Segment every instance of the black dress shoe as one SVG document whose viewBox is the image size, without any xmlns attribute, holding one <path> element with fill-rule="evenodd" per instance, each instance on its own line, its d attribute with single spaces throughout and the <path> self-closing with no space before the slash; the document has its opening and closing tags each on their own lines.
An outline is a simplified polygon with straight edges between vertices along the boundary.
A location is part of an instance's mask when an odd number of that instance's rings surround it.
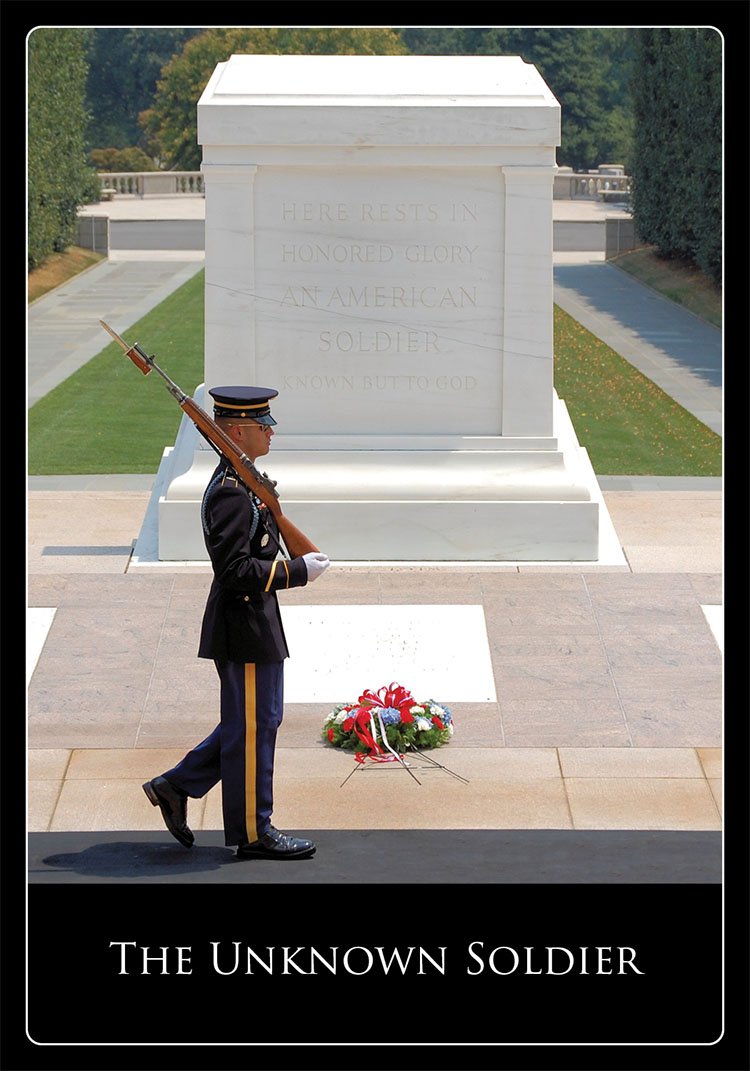
<svg viewBox="0 0 750 1071">
<path fill-rule="evenodd" d="M 311 840 L 296 838 L 281 832 L 271 826 L 263 836 L 254 842 L 239 845 L 237 852 L 237 859 L 263 858 L 274 859 L 299 859 L 311 857 L 316 852 L 316 846 Z"/>
<path fill-rule="evenodd" d="M 176 789 L 164 777 L 160 776 L 142 785 L 144 791 L 153 806 L 159 806 L 166 826 L 170 833 L 186 848 L 192 847 L 194 840 L 194 835 L 187 825 L 187 797 Z"/>
</svg>

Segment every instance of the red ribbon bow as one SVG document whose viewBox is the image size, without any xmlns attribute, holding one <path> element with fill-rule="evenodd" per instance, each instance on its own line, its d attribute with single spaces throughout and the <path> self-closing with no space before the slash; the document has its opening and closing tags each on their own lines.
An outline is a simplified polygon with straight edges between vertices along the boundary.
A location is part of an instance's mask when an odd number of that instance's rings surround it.
<svg viewBox="0 0 750 1071">
<path fill-rule="evenodd" d="M 356 752 L 355 757 L 358 762 L 364 762 L 367 757 L 376 758 L 385 754 L 385 750 L 376 740 L 370 730 L 370 708 L 375 707 L 396 709 L 399 713 L 401 721 L 405 723 L 414 721 L 409 709 L 416 701 L 407 689 L 393 681 L 389 686 L 383 686 L 376 692 L 368 689 L 363 692 L 358 701 L 359 707 L 351 710 L 352 718 L 346 720 L 343 727 L 345 731 L 352 729 L 368 749 L 368 756 L 361 752 Z"/>
<path fill-rule="evenodd" d="M 366 746 L 370 755 L 381 755 L 382 749 L 370 731 L 370 714 L 368 708 L 361 707 L 355 711 L 352 728 L 358 737 Z M 359 762 L 364 761 L 364 754 L 360 752 L 356 752 L 355 757 Z"/>
<path fill-rule="evenodd" d="M 414 720 L 410 713 L 410 707 L 414 705 L 415 701 L 412 695 L 407 689 L 393 681 L 389 686 L 382 686 L 377 693 L 367 689 L 359 698 L 360 706 L 374 706 L 397 709 L 403 722 L 410 722 Z"/>
</svg>

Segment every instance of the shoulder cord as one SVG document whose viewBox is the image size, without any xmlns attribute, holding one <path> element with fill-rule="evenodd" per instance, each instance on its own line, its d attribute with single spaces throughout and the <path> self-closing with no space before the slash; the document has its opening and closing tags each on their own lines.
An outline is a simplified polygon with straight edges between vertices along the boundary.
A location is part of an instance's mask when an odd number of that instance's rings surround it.
<svg viewBox="0 0 750 1071">
<path fill-rule="evenodd" d="M 208 527 L 206 514 L 209 498 L 216 485 L 226 477 L 228 471 L 225 469 L 217 473 L 204 492 L 201 508 L 201 521 L 204 534 L 208 537 Z M 260 511 L 256 501 L 256 497 L 238 480 L 239 486 L 243 486 L 248 495 L 253 513 L 248 539 L 252 540 L 257 531 L 260 520 Z M 289 558 L 276 536 L 264 526 L 267 533 L 276 545 L 276 550 L 283 558 Z"/>
<path fill-rule="evenodd" d="M 208 502 L 211 494 L 218 482 L 224 478 L 225 473 L 220 470 L 208 485 L 204 493 L 201 505 L 201 522 L 203 531 L 206 538 L 208 537 L 208 527 L 206 514 Z"/>
<path fill-rule="evenodd" d="M 213 491 L 218 484 L 223 482 L 227 477 L 228 469 L 223 469 L 217 473 L 207 487 L 204 493 L 201 505 L 201 522 L 204 533 L 207 538 L 208 534 L 207 512 L 208 502 Z M 241 482 L 236 480 L 236 477 L 231 477 L 237 484 L 245 490 L 248 496 L 253 513 L 252 519 L 249 532 L 249 538 L 252 539 L 256 532 L 260 519 L 260 514 L 253 495 L 249 491 Z"/>
</svg>

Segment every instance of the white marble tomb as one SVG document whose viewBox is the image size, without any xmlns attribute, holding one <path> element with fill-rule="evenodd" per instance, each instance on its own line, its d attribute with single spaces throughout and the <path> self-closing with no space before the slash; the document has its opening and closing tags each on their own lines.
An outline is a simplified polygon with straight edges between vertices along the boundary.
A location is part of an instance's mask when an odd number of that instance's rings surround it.
<svg viewBox="0 0 750 1071">
<path fill-rule="evenodd" d="M 552 193 L 561 108 L 535 68 L 517 57 L 235 55 L 217 66 L 197 106 L 206 195 L 205 380 L 193 396 L 211 412 L 206 389 L 225 383 L 276 387 L 277 435 L 261 466 L 277 481 L 284 512 L 335 561 L 595 561 L 600 559 L 600 518 L 604 506 L 592 468 L 553 385 Z M 174 447 L 166 449 L 158 477 L 158 555 L 164 561 L 206 560 L 199 517 L 200 498 L 217 458 L 185 418 Z"/>
</svg>

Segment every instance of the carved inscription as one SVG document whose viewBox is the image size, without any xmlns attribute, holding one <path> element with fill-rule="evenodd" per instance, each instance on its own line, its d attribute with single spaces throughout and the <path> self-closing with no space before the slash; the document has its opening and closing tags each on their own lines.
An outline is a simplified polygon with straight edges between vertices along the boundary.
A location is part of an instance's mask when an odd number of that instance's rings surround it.
<svg viewBox="0 0 750 1071">
<path fill-rule="evenodd" d="M 439 352 L 437 332 L 397 331 L 375 330 L 377 331 L 322 331 L 319 336 L 319 349 L 323 352 L 335 351 L 341 353 L 357 352 L 365 354 L 376 353 L 400 353 Z"/>
<path fill-rule="evenodd" d="M 409 263 L 470 264 L 478 246 L 452 245 L 408 245 L 400 250 L 384 244 L 337 243 L 283 244 L 281 251 L 282 263 L 316 264 L 339 263 L 389 263 L 400 258 Z"/>
<path fill-rule="evenodd" d="M 283 391 L 321 392 L 362 390 L 367 391 L 419 391 L 426 392 L 432 390 L 458 392 L 474 391 L 479 385 L 475 376 L 444 375 L 435 377 L 423 376 L 385 375 L 348 376 L 322 375 L 307 376 L 284 376 L 283 381 Z"/>
<path fill-rule="evenodd" d="M 327 289 L 317 286 L 287 287 L 280 304 L 321 308 L 412 308 L 419 305 L 428 308 L 448 307 L 461 308 L 477 305 L 477 288 L 424 287 L 387 287 L 383 286 L 367 287 L 338 287 Z"/>
<path fill-rule="evenodd" d="M 361 431 L 374 397 L 394 407 L 387 419 L 408 419 L 413 426 L 430 430 L 430 398 L 445 400 L 434 420 L 442 430 L 463 427 L 479 418 L 484 429 L 496 429 L 500 389 L 500 362 L 503 294 L 501 180 L 497 168 L 373 168 L 346 169 L 260 169 L 257 176 L 255 274 L 256 278 L 259 372 L 278 380 L 300 426 L 300 416 L 313 426 L 321 410 L 302 411 L 304 397 L 314 394 L 346 395 L 345 421 Z M 409 398 L 423 407 L 415 425 Z"/>
<path fill-rule="evenodd" d="M 325 309 L 453 309 L 478 308 L 478 285 L 397 284 L 361 285 L 286 285 L 280 303 L 282 307 Z M 395 271 L 410 265 L 471 266 L 479 247 L 478 243 L 409 242 L 402 244 L 349 240 L 331 241 L 282 241 L 278 255 L 282 266 L 327 265 L 387 265 Z M 430 203 L 424 202 L 326 202 L 283 200 L 279 210 L 281 224 L 328 223 L 401 224 L 478 222 L 477 205 L 466 202 Z M 401 330 L 385 328 L 377 330 L 323 329 L 317 335 L 317 351 L 322 354 L 437 354 L 444 352 L 437 330 Z"/>
<path fill-rule="evenodd" d="M 300 222 L 347 222 L 357 219 L 363 222 L 436 222 L 442 218 L 455 222 L 477 221 L 476 205 L 463 202 L 450 202 L 446 207 L 433 203 L 414 202 L 384 203 L 361 202 L 357 205 L 351 205 L 345 202 L 336 203 L 304 201 L 291 201 L 282 203 L 281 214 L 283 221 Z"/>
</svg>

